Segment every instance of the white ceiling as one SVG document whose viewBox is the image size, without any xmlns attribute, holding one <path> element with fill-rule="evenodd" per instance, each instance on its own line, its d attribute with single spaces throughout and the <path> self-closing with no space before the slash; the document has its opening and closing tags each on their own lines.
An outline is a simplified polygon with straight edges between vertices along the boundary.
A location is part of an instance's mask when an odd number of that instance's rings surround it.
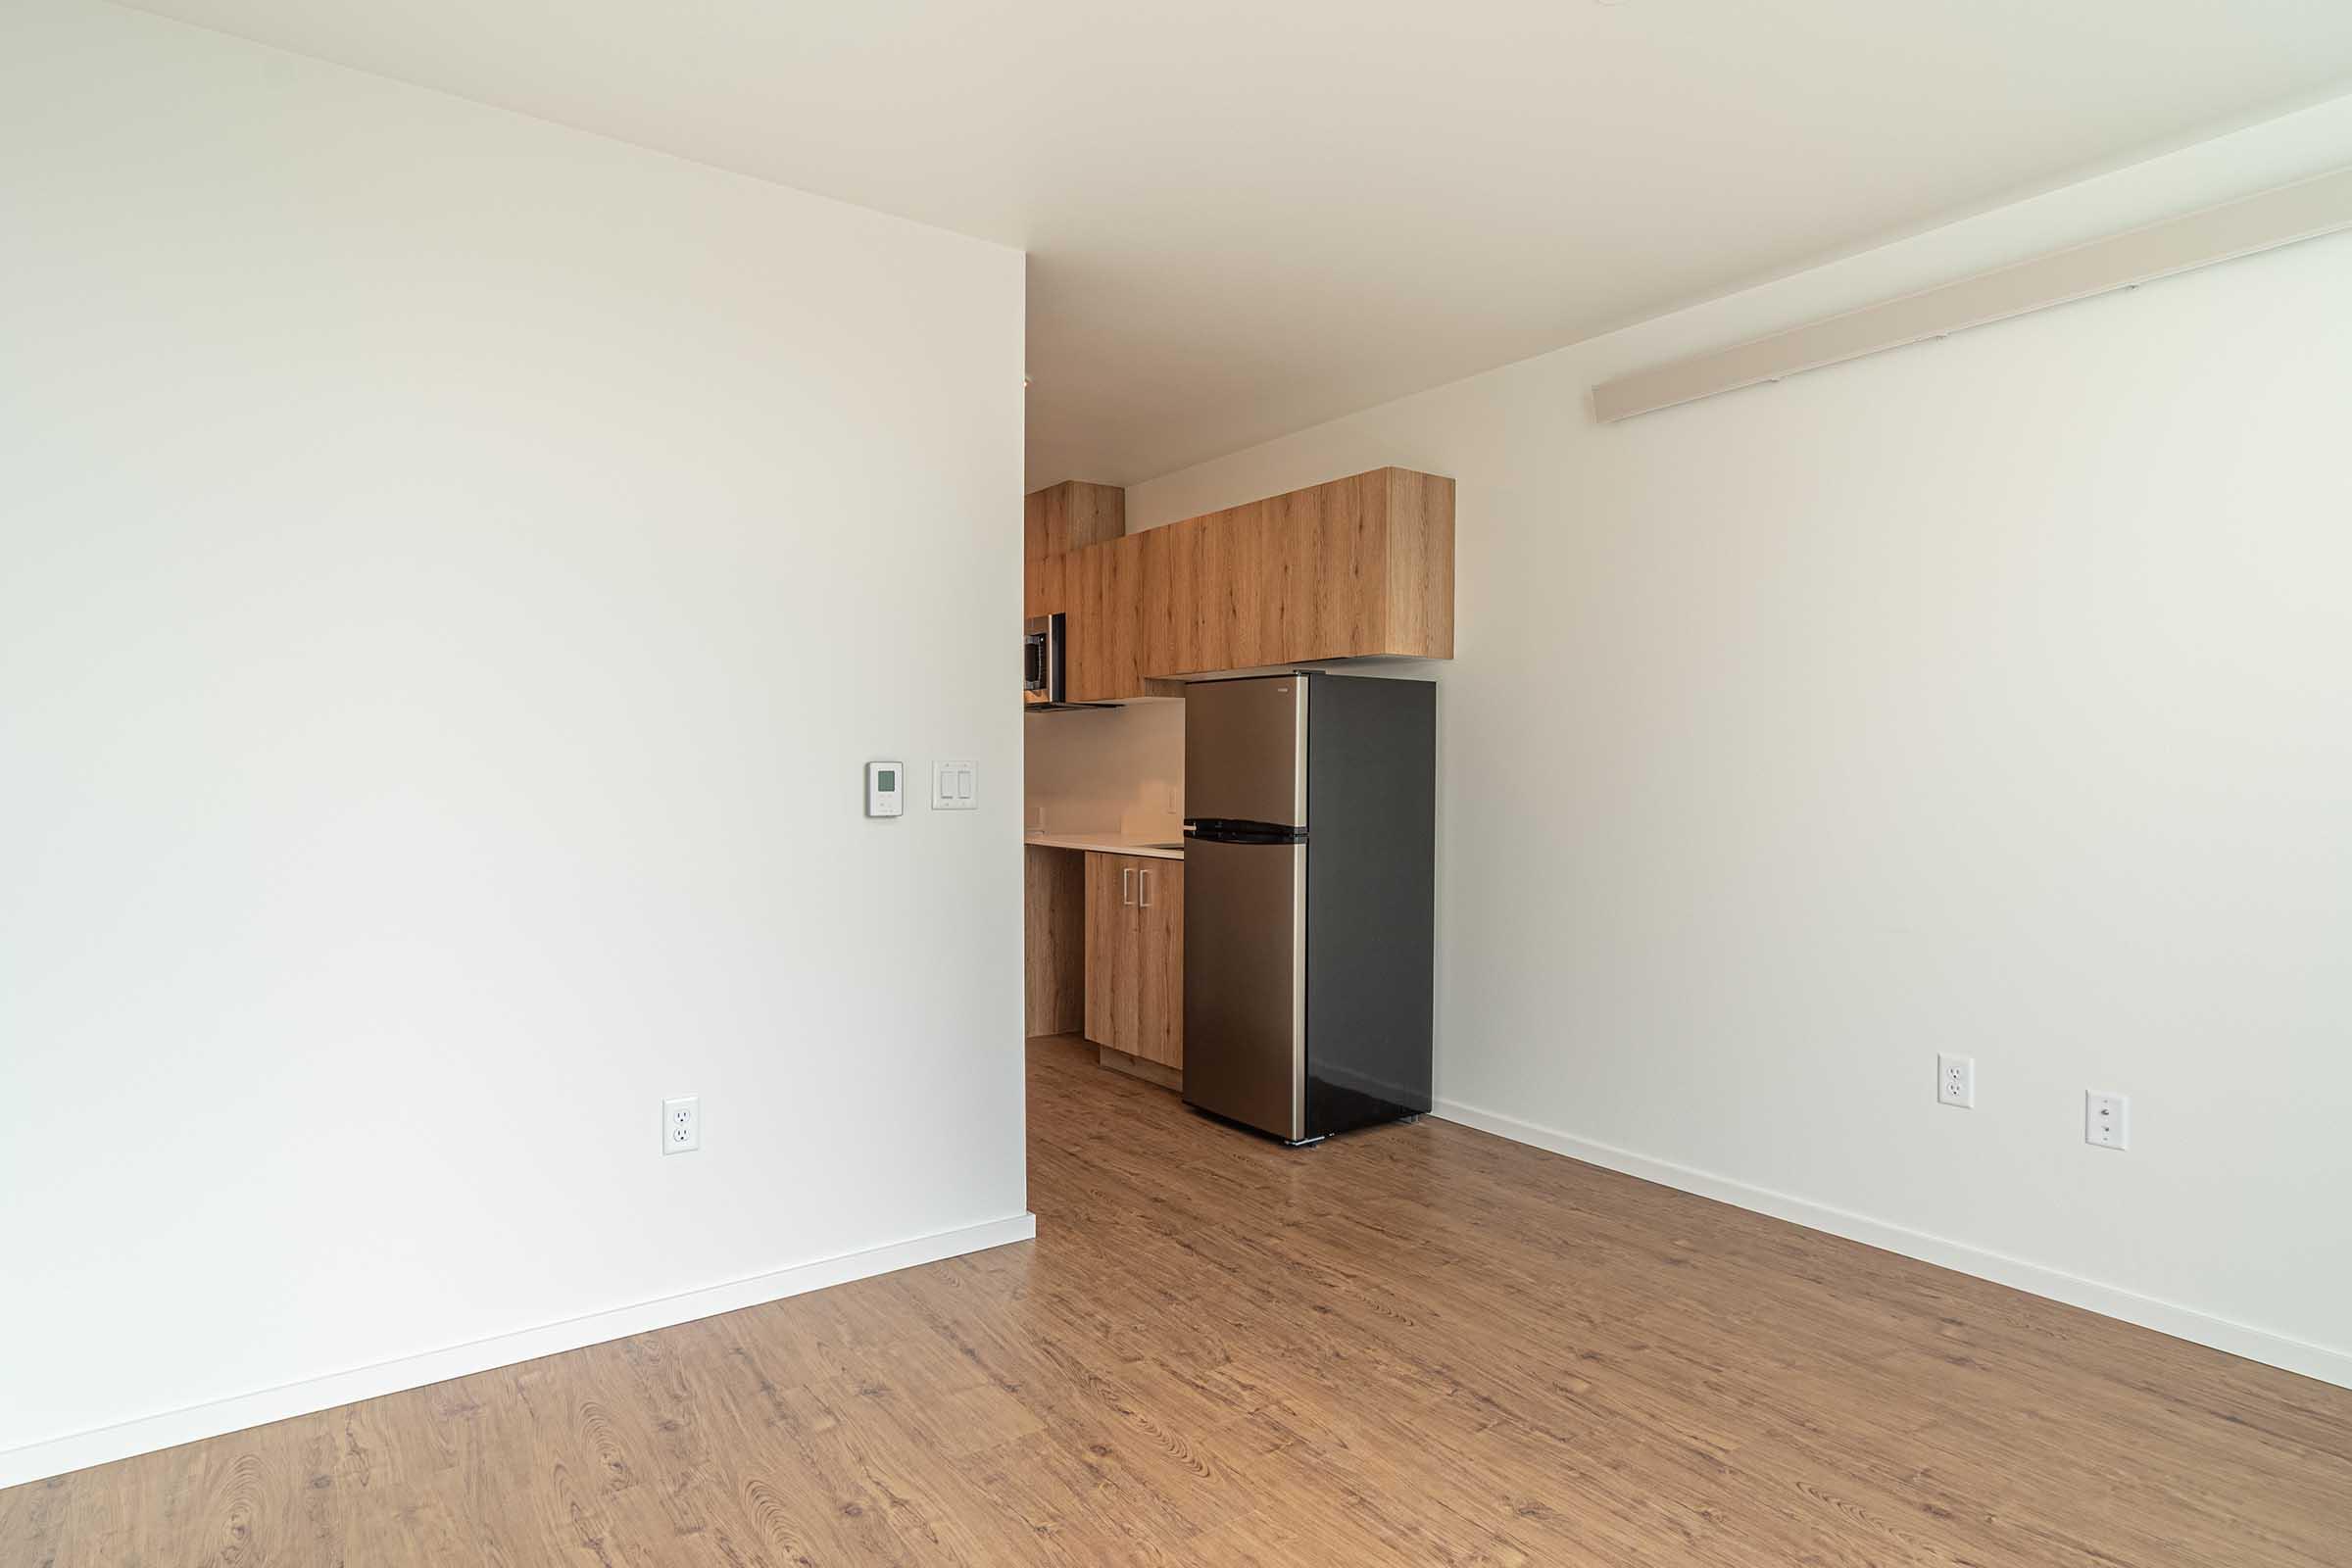
<svg viewBox="0 0 2352 1568">
<path fill-rule="evenodd" d="M 1181 5 L 889 0 L 152 0 L 147 9 L 1029 250 L 1029 479 L 1132 482 L 1401 394 L 1546 350 L 1683 303 L 2340 90 L 2352 81 L 2352 4 L 2331 0 L 1192 0 Z"/>
</svg>

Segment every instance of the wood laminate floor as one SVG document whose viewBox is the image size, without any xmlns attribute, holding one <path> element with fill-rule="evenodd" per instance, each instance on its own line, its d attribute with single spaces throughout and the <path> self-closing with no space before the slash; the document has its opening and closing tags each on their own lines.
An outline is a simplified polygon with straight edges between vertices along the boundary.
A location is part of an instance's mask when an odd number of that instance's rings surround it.
<svg viewBox="0 0 2352 1568">
<path fill-rule="evenodd" d="M 199 1565 L 1109 1564 L 2192 1564 L 2228 1568 L 2352 1563 L 2352 1393 L 1437 1121 L 1379 1130 L 1295 1152 L 1188 1114 L 1167 1092 L 1099 1068 L 1092 1049 L 1069 1039 L 1031 1042 L 1031 1184 L 1039 1240 L 0 1492 L 0 1565 Z"/>
</svg>

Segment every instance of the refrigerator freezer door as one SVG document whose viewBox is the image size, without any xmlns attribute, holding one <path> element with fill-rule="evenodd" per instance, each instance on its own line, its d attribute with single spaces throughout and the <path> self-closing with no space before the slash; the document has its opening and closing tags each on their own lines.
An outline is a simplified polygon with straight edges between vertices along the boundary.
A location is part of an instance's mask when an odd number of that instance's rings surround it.
<svg viewBox="0 0 2352 1568">
<path fill-rule="evenodd" d="M 1198 840 L 1188 842 L 1185 869 L 1184 951 L 1184 1099 L 1196 1106 L 1294 1142 L 1304 1137 L 1306 859 L 1305 844 L 1237 844 Z"/>
<path fill-rule="evenodd" d="M 1185 807 L 1188 820 L 1265 823 L 1307 828 L 1307 718 L 1309 679 L 1299 674 L 1191 684 L 1186 693 Z"/>
</svg>

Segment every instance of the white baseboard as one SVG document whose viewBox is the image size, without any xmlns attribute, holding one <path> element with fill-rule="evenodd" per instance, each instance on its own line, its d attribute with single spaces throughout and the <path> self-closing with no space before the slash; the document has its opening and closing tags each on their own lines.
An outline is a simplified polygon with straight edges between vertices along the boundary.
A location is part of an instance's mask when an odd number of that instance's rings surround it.
<svg viewBox="0 0 2352 1568">
<path fill-rule="evenodd" d="M 0 1452 L 0 1489 L 203 1439 L 778 1299 L 867 1277 L 1035 1238 L 1035 1215 L 1024 1214 L 852 1252 L 676 1295 L 39 1442 Z"/>
<path fill-rule="evenodd" d="M 1605 1168 L 1852 1240 L 2335 1385 L 2352 1389 L 2352 1350 L 2325 1347 L 2208 1314 L 2183 1305 L 1709 1172 L 1619 1149 L 1443 1097 L 1432 1113 L 1438 1117 Z"/>
</svg>

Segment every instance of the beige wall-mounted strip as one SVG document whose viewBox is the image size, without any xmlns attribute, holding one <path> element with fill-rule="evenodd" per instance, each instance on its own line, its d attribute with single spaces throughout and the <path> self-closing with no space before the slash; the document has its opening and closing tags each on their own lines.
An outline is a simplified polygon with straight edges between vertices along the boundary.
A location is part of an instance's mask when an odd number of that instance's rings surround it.
<svg viewBox="0 0 2352 1568">
<path fill-rule="evenodd" d="M 1618 377 L 1592 388 L 1595 416 L 1606 422 L 1836 364 L 2352 227 L 2352 169 L 2346 169 L 1828 318 L 1738 346 Z"/>
</svg>

